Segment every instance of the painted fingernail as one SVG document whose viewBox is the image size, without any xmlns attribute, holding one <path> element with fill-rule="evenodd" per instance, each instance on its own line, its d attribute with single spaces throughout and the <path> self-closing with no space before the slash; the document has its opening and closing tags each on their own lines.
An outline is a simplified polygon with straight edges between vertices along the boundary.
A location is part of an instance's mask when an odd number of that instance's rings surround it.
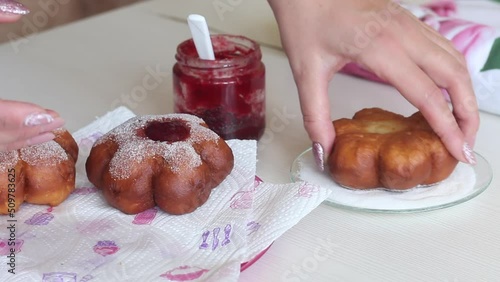
<svg viewBox="0 0 500 282">
<path fill-rule="evenodd" d="M 54 119 L 51 115 L 44 113 L 36 113 L 28 115 L 25 119 L 23 123 L 27 126 L 35 126 L 40 125 L 53 123 Z"/>
<path fill-rule="evenodd" d="M 59 115 L 58 113 L 50 109 L 45 109 L 45 113 L 49 114 L 54 117 L 58 117 Z"/>
<path fill-rule="evenodd" d="M 7 13 L 7 14 L 24 15 L 28 14 L 31 11 L 22 4 L 16 1 L 10 0 L 0 0 L 0 12 Z"/>
<path fill-rule="evenodd" d="M 317 167 L 321 170 L 319 171 L 324 171 L 324 150 L 321 144 L 317 142 L 314 142 L 313 145 L 313 153 Z"/>
<path fill-rule="evenodd" d="M 467 142 L 463 144 L 463 153 L 469 164 L 474 165 L 476 164 L 476 161 L 473 150 L 471 148 Z"/>
</svg>

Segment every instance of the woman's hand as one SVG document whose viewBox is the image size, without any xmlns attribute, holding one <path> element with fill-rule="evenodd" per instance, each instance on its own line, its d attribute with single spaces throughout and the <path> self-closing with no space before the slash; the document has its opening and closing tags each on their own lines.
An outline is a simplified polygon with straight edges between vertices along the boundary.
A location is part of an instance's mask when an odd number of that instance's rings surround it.
<svg viewBox="0 0 500 282">
<path fill-rule="evenodd" d="M 54 111 L 45 109 L 33 104 L 15 101 L 4 100 L 0 100 L 0 152 L 13 150 L 28 146 L 45 142 L 54 139 L 55 137 L 52 131 L 63 126 L 64 122 Z"/>
<path fill-rule="evenodd" d="M 10 0 L 0 0 L 0 23 L 5 23 L 14 22 L 20 19 L 22 15 L 25 15 L 29 13 L 29 11 L 25 6 L 20 3 L 16 1 Z"/>
<path fill-rule="evenodd" d="M 419 109 L 453 156 L 462 162 L 475 163 L 472 148 L 479 125 L 479 116 L 475 96 L 465 60 L 449 41 L 396 3 L 386 0 L 268 0 L 275 14 L 280 30 L 283 46 L 288 56 L 298 90 L 305 127 L 312 141 L 317 162 L 323 170 L 324 159 L 331 151 L 335 135 L 332 125 L 327 87 L 332 77 L 348 62 L 358 63 L 386 81 L 394 85 L 407 100 Z M 451 111 L 440 89 L 447 89 L 454 107 Z"/>
<path fill-rule="evenodd" d="M 64 125 L 64 121 L 53 111 L 42 108 L 34 104 L 0 99 L 0 152 L 13 150 L 27 146 L 42 143 L 51 140 L 55 137 L 52 131 Z M 29 13 L 28 9 L 18 2 L 10 0 L 0 0 L 0 23 L 14 22 L 20 19 L 22 15 Z"/>
</svg>

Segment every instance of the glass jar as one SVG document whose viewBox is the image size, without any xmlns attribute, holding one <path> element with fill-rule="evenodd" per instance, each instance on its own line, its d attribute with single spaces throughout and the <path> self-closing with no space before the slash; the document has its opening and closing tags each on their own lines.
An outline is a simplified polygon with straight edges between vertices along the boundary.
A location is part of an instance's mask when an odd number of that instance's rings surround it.
<svg viewBox="0 0 500 282">
<path fill-rule="evenodd" d="M 224 139 L 253 139 L 257 140 L 263 135 L 265 127 L 265 67 L 261 60 L 260 46 L 254 41 L 242 36 L 228 35 L 211 35 L 215 56 L 215 60 L 203 60 L 199 58 L 192 39 L 186 40 L 177 46 L 176 63 L 173 68 L 174 106 L 174 111 L 178 113 L 186 113 L 195 115 L 203 119 L 211 129 L 217 133 Z"/>
</svg>

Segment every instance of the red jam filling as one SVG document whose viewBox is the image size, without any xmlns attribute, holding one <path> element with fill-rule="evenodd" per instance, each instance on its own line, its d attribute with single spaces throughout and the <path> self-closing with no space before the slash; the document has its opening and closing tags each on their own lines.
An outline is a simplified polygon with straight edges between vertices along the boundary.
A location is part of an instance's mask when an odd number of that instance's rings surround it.
<svg viewBox="0 0 500 282">
<path fill-rule="evenodd" d="M 247 55 L 250 51 L 248 49 L 246 50 L 240 47 L 237 47 L 237 46 L 232 50 L 227 50 L 219 51 L 215 51 L 214 54 L 216 60 L 230 59 L 243 57 Z"/>
<path fill-rule="evenodd" d="M 169 120 L 167 121 L 154 121 L 149 124 L 145 129 L 145 135 L 150 139 L 154 141 L 168 142 L 172 143 L 186 140 L 189 136 L 189 129 L 187 125 L 183 121 L 179 120 Z"/>
</svg>

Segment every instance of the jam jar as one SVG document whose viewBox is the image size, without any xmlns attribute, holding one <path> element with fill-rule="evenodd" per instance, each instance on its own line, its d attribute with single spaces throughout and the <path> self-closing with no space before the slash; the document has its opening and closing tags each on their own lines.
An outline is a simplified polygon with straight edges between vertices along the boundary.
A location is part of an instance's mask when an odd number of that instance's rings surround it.
<svg viewBox="0 0 500 282">
<path fill-rule="evenodd" d="M 203 60 L 199 58 L 192 38 L 177 45 L 176 62 L 173 68 L 174 111 L 178 113 L 186 113 L 195 115 L 203 119 L 209 127 L 224 139 L 252 139 L 257 140 L 263 135 L 265 128 L 265 66 L 261 60 L 262 56 L 258 43 L 246 37 L 233 35 L 221 34 L 211 36 L 215 56 L 215 60 Z"/>
</svg>

